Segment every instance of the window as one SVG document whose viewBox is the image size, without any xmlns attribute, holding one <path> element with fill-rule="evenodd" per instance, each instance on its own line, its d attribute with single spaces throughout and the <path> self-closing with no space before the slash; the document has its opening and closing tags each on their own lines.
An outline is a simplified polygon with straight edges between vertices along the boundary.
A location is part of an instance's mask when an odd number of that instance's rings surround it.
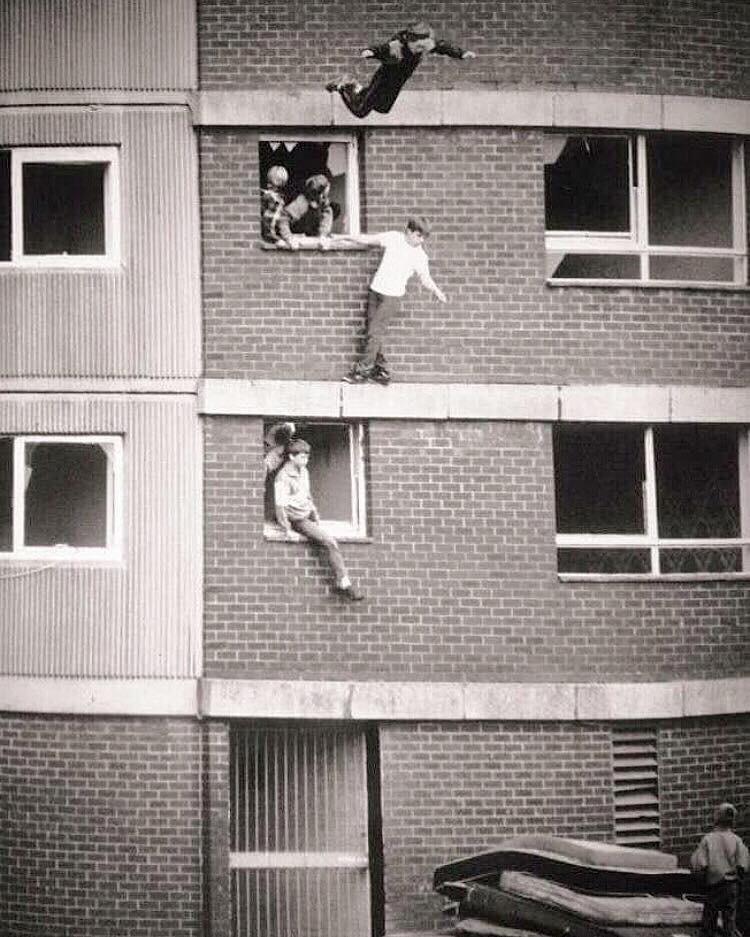
<svg viewBox="0 0 750 937">
<path fill-rule="evenodd" d="M 365 489 L 364 478 L 364 428 L 362 424 L 310 422 L 295 421 L 296 435 L 306 440 L 312 447 L 308 468 L 312 495 L 319 512 L 323 526 L 334 536 L 342 538 L 360 538 L 366 535 Z M 281 534 L 274 515 L 273 473 L 267 478 L 265 498 L 265 534 L 272 538 Z M 275 419 L 267 422 L 264 428 L 264 435 L 279 420 Z"/>
<path fill-rule="evenodd" d="M 8 436 L 0 438 L 0 556 L 67 558 L 72 555 L 88 558 L 115 558 L 120 552 L 121 476 L 121 441 L 118 437 Z"/>
<path fill-rule="evenodd" d="M 104 266 L 119 263 L 119 227 L 118 152 L 116 147 L 82 147 L 78 148 L 18 148 L 0 151 L 0 267 L 4 263 L 32 266 Z"/>
<path fill-rule="evenodd" d="M 612 735 L 615 843 L 627 846 L 660 848 L 660 827 L 657 746 L 657 734 L 655 730 L 634 726 L 613 728 Z"/>
<path fill-rule="evenodd" d="M 302 934 L 347 937 L 371 934 L 371 874 L 378 852 L 377 769 L 376 738 L 356 727 L 304 726 L 237 726 L 231 733 L 230 776 L 230 862 L 232 893 L 232 937 L 297 937 Z"/>
<path fill-rule="evenodd" d="M 261 187 L 265 186 L 268 172 L 272 166 L 282 166 L 287 172 L 288 180 L 281 193 L 284 203 L 289 204 L 304 191 L 306 179 L 316 175 L 324 175 L 330 183 L 330 200 L 333 211 L 333 233 L 359 233 L 359 190 L 356 140 L 354 136 L 323 137 L 307 135 L 296 135 L 292 137 L 262 137 L 259 146 L 259 172 Z M 317 247 L 317 241 L 305 242 L 305 237 L 318 233 L 309 229 L 309 218 L 303 218 L 291 224 L 292 233 L 301 236 L 300 246 Z"/>
<path fill-rule="evenodd" d="M 545 195 L 547 274 L 553 281 L 582 280 L 671 283 L 747 284 L 746 204 L 743 143 L 725 138 L 672 133 L 624 135 L 549 134 L 545 138 Z"/>
<path fill-rule="evenodd" d="M 555 428 L 554 441 L 558 563 L 559 573 L 583 576 L 733 576 L 750 573 L 750 463 L 747 430 L 731 426 L 689 425 L 632 426 L 563 424 Z"/>
</svg>

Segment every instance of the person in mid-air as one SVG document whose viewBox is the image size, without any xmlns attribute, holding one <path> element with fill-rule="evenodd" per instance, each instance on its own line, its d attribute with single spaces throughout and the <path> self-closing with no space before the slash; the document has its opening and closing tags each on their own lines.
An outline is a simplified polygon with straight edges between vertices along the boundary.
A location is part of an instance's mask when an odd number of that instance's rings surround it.
<svg viewBox="0 0 750 937">
<path fill-rule="evenodd" d="M 328 81 L 325 88 L 330 92 L 338 92 L 345 105 L 354 116 L 362 118 L 374 110 L 380 113 L 388 113 L 393 106 L 403 86 L 420 63 L 424 54 L 434 53 L 464 60 L 474 58 L 476 54 L 462 49 L 444 40 L 436 40 L 433 28 L 425 22 L 420 22 L 400 31 L 387 42 L 366 47 L 361 53 L 362 58 L 375 58 L 381 63 L 366 87 L 353 80 Z"/>
</svg>

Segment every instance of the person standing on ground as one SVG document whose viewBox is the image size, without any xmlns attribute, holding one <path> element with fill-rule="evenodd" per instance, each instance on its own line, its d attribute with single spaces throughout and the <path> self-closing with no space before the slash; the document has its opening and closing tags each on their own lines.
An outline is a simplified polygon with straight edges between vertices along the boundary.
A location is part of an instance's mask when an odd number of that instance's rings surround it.
<svg viewBox="0 0 750 937">
<path fill-rule="evenodd" d="M 701 937 L 716 937 L 718 917 L 722 917 L 722 931 L 725 937 L 735 937 L 737 907 L 740 882 L 748 869 L 749 861 L 748 850 L 741 838 L 734 833 L 733 829 L 736 819 L 737 809 L 730 803 L 721 803 L 716 811 L 714 829 L 703 836 L 690 861 L 693 871 L 704 878 L 706 889 L 701 926 Z"/>
</svg>

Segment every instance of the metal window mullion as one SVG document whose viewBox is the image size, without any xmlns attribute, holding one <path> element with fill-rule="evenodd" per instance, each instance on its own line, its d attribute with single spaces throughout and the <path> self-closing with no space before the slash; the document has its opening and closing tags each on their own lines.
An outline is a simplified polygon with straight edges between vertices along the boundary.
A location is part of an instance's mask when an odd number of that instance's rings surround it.
<svg viewBox="0 0 750 937">
<path fill-rule="evenodd" d="M 10 182 L 11 190 L 11 262 L 17 263 L 23 255 L 23 164 L 20 151 L 16 149 L 11 149 L 11 177 Z"/>
<path fill-rule="evenodd" d="M 656 487 L 656 465 L 653 427 L 648 426 L 644 431 L 645 489 L 646 534 L 652 541 L 658 541 L 657 494 Z M 649 548 L 651 559 L 651 572 L 656 575 L 660 574 L 660 561 L 658 543 Z"/>
<path fill-rule="evenodd" d="M 13 441 L 13 540 L 12 549 L 14 553 L 22 549 L 25 542 L 25 517 L 26 509 L 25 500 L 26 478 L 25 452 L 26 440 L 22 437 L 16 437 Z"/>
<path fill-rule="evenodd" d="M 742 538 L 750 537 L 750 430 L 745 429 L 739 433 L 738 444 L 740 518 L 740 533 Z M 750 572 L 750 545 L 744 545 L 742 549 L 742 572 Z"/>
<path fill-rule="evenodd" d="M 732 151 L 732 166 L 731 170 L 732 182 L 732 226 L 733 248 L 741 253 L 734 260 L 734 278 L 736 284 L 746 284 L 748 279 L 747 236 L 745 162 L 745 148 L 743 140 L 733 144 Z"/>
<path fill-rule="evenodd" d="M 648 225 L 647 158 L 646 137 L 642 133 L 635 136 L 635 158 L 637 162 L 637 174 L 638 184 L 635 189 L 636 203 L 636 227 L 635 236 L 639 254 L 641 280 L 648 280 L 650 276 L 650 259 L 647 251 L 649 240 Z"/>
</svg>

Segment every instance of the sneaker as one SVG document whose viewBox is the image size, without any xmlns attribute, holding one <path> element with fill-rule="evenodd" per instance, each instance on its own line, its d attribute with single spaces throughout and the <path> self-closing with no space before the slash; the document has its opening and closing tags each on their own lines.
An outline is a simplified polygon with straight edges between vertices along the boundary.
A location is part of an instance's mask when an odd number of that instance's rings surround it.
<svg viewBox="0 0 750 937">
<path fill-rule="evenodd" d="M 373 377 L 372 373 L 361 369 L 355 366 L 349 373 L 342 378 L 342 381 L 353 384 L 366 382 Z"/>
<path fill-rule="evenodd" d="M 365 598 L 364 593 L 355 588 L 352 584 L 344 587 L 334 586 L 334 592 L 342 597 L 354 602 L 361 601 Z"/>
</svg>

